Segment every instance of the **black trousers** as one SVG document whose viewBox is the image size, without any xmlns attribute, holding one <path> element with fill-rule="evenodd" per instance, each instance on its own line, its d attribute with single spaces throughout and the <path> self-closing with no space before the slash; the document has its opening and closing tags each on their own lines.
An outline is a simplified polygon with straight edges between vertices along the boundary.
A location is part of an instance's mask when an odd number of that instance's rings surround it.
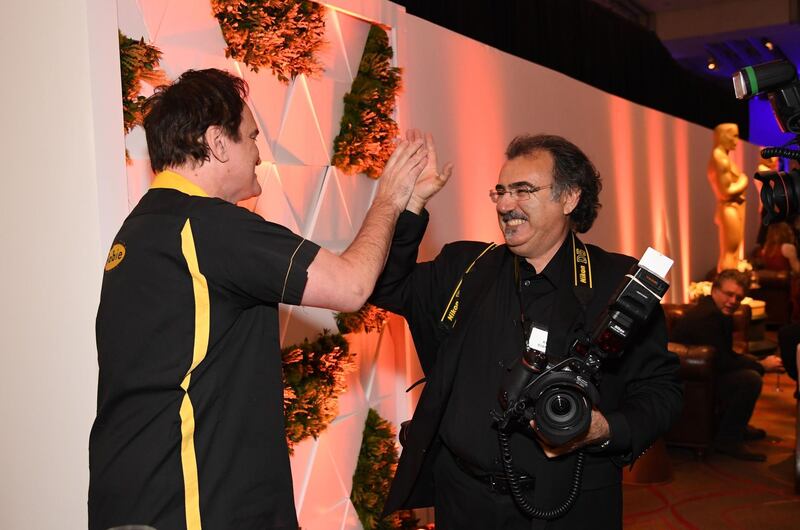
<svg viewBox="0 0 800 530">
<path fill-rule="evenodd" d="M 598 489 L 581 491 L 575 504 L 565 516 L 554 521 L 531 520 L 519 509 L 510 495 L 494 492 L 484 483 L 462 470 L 446 448 L 439 452 L 434 469 L 434 476 L 436 493 L 435 502 L 436 530 L 529 530 L 533 529 L 566 530 L 589 528 L 600 530 L 614 530 L 622 528 L 622 496 L 621 485 Z M 546 484 L 537 484 L 537 487 L 546 487 Z"/>
<path fill-rule="evenodd" d="M 751 417 L 757 400 L 761 393 L 763 380 L 761 375 L 754 370 L 742 369 L 725 373 L 718 376 L 717 381 L 718 386 L 717 391 L 720 411 L 719 422 L 716 438 L 718 442 L 728 443 L 742 441 L 746 427 Z"/>
</svg>

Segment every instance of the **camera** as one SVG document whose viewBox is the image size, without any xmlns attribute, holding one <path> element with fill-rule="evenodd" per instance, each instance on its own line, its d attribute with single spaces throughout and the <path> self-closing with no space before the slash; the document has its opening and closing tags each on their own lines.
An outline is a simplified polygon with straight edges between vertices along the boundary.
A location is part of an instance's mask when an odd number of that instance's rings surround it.
<svg viewBox="0 0 800 530">
<path fill-rule="evenodd" d="M 674 261 L 649 247 L 641 259 L 629 272 L 610 300 L 607 309 L 601 314 L 592 331 L 574 341 L 565 356 L 552 359 L 546 350 L 547 330 L 535 326 L 531 329 L 525 349 L 520 359 L 505 374 L 498 397 L 504 412 L 493 414 L 500 432 L 516 430 L 533 434 L 530 423 L 533 419 L 537 435 L 552 445 L 561 445 L 581 435 L 589 429 L 593 405 L 599 401 L 597 386 L 600 378 L 600 368 L 604 361 L 621 357 L 629 340 L 639 327 L 647 321 L 669 287 L 665 277 Z"/>
<path fill-rule="evenodd" d="M 795 138 L 782 147 L 766 147 L 760 152 L 763 158 L 779 157 L 800 160 L 800 151 L 787 148 L 791 145 L 797 145 L 800 138 L 800 84 L 794 64 L 787 60 L 779 60 L 746 67 L 735 73 L 732 78 L 735 94 L 738 99 L 746 99 L 763 94 L 768 98 L 781 131 L 795 134 Z M 753 177 L 763 183 L 760 196 L 764 211 L 764 225 L 785 220 L 800 213 L 800 171 L 794 168 L 791 172 L 771 171 L 758 172 Z"/>
</svg>

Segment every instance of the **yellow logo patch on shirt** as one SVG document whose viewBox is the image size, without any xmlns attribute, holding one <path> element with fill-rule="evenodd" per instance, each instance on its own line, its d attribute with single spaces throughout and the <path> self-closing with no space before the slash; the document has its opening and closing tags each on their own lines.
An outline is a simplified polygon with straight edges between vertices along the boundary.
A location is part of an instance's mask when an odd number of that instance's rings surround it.
<svg viewBox="0 0 800 530">
<path fill-rule="evenodd" d="M 120 243 L 115 243 L 110 249 L 104 269 L 106 271 L 110 271 L 121 263 L 125 256 L 126 250 L 124 244 Z"/>
</svg>

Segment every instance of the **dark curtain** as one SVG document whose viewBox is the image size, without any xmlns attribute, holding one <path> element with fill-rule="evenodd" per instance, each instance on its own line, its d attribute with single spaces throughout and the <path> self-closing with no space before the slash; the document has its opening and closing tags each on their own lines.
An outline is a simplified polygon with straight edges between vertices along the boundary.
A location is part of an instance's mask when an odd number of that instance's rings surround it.
<svg viewBox="0 0 800 530">
<path fill-rule="evenodd" d="M 392 0 L 397 4 L 405 6 L 408 13 L 509 53 L 560 72 L 605 91 L 637 103 L 710 128 L 724 122 L 738 123 L 742 138 L 748 138 L 748 105 L 735 99 L 732 87 L 725 88 L 685 70 L 673 59 L 654 33 L 587 0 Z"/>
</svg>

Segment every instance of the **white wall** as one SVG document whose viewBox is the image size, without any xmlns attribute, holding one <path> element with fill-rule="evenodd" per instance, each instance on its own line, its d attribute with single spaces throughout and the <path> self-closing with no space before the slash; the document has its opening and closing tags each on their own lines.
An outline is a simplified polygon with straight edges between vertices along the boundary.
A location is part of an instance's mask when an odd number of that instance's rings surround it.
<svg viewBox="0 0 800 530">
<path fill-rule="evenodd" d="M 6 158 L 0 211 L 3 257 L 0 263 L 2 283 L 0 377 L 0 528 L 48 529 L 85 527 L 88 478 L 87 442 L 96 399 L 96 358 L 93 328 L 109 226 L 114 222 L 115 188 L 102 185 L 102 178 L 120 181 L 122 137 L 119 127 L 107 128 L 115 113 L 121 115 L 118 96 L 110 110 L 106 105 L 112 93 L 106 81 L 119 60 L 108 62 L 104 50 L 115 56 L 116 35 L 113 24 L 115 5 L 101 0 L 74 0 L 66 2 L 17 2 L 5 4 L 0 30 L 3 77 L 0 92 L 4 113 L 0 132 Z"/>
</svg>

